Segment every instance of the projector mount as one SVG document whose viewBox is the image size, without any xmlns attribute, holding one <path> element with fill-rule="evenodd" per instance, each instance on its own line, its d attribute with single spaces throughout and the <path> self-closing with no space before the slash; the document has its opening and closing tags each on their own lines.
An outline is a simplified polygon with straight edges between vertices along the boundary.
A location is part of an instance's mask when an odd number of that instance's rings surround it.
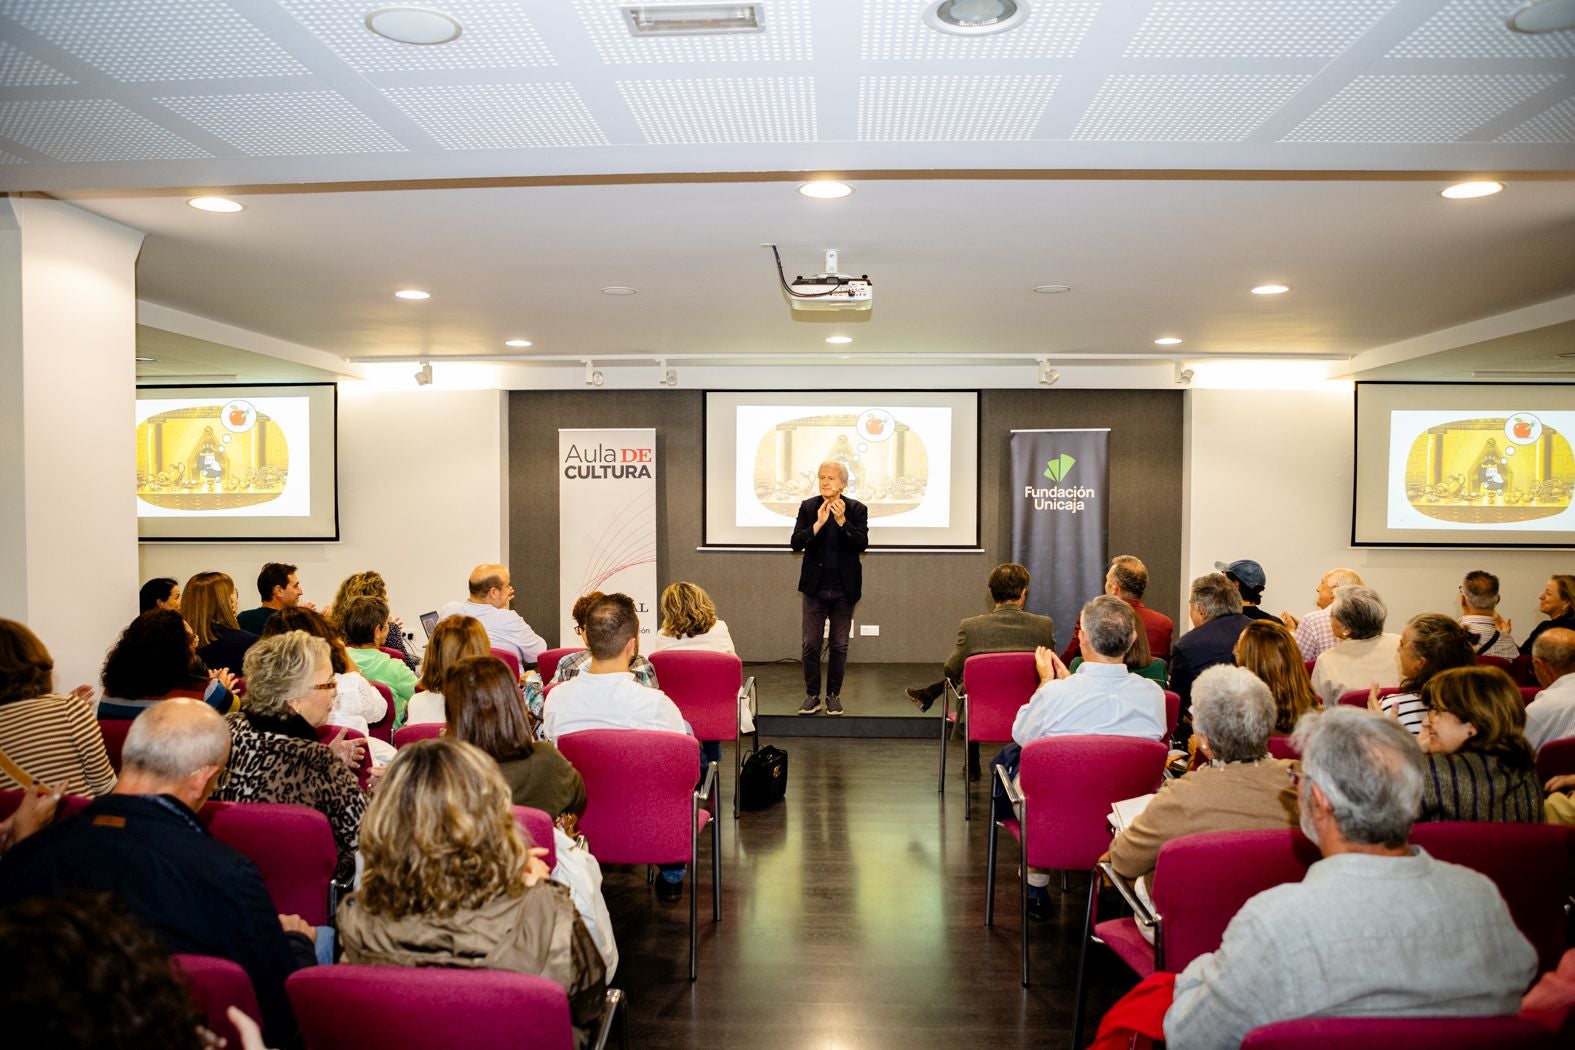
<svg viewBox="0 0 1575 1050">
<path fill-rule="evenodd" d="M 838 271 L 839 252 L 835 249 L 825 250 L 825 271 L 808 277 L 799 274 L 790 284 L 786 279 L 779 252 L 775 244 L 762 244 L 773 251 L 781 289 L 788 297 L 793 310 L 823 311 L 832 310 L 870 310 L 872 306 L 872 284 L 868 276 L 856 277 Z"/>
</svg>

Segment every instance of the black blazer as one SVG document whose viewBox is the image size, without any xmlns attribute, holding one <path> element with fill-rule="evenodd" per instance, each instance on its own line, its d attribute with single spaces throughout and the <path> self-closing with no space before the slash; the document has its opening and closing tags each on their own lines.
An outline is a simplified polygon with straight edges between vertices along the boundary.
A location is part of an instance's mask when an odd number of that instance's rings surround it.
<svg viewBox="0 0 1575 1050">
<path fill-rule="evenodd" d="M 817 589 L 828 550 L 835 549 L 837 554 L 836 564 L 850 605 L 856 604 L 862 595 L 862 568 L 859 555 L 868 547 L 868 508 L 860 502 L 844 495 L 846 525 L 838 526 L 834 517 L 829 516 L 817 535 L 812 529 L 824 497 L 816 495 L 800 503 L 791 542 L 792 550 L 804 552 L 798 590 L 806 594 L 813 594 Z"/>
</svg>

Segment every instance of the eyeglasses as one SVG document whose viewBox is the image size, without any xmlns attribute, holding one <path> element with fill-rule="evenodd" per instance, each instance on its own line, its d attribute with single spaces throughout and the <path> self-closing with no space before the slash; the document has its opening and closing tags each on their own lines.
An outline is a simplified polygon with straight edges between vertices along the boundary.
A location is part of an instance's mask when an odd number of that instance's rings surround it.
<svg viewBox="0 0 1575 1050">
<path fill-rule="evenodd" d="M 220 768 L 217 772 L 214 779 L 214 790 L 222 790 L 228 787 L 232 780 L 232 772 L 228 766 Z"/>
<path fill-rule="evenodd" d="M 326 690 L 334 690 L 337 686 L 336 680 L 331 677 L 329 681 L 313 685 L 311 688 L 313 691 Z"/>
</svg>

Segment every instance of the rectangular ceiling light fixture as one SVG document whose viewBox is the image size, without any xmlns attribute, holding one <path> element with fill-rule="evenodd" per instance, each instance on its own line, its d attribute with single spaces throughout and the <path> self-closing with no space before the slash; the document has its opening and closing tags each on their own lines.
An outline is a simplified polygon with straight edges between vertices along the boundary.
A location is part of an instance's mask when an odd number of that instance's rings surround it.
<svg viewBox="0 0 1575 1050">
<path fill-rule="evenodd" d="M 663 6 L 625 5 L 621 8 L 633 37 L 754 32 L 763 30 L 763 3 L 744 4 L 694 4 Z"/>
</svg>

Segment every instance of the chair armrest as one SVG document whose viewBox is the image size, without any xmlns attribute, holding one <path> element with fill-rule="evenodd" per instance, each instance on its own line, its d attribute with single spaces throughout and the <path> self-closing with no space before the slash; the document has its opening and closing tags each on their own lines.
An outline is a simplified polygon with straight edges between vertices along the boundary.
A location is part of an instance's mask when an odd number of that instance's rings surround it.
<svg viewBox="0 0 1575 1050">
<path fill-rule="evenodd" d="M 606 991 L 603 1013 L 594 1038 L 590 1046 L 590 1050 L 605 1050 L 612 1033 L 615 1019 L 622 1023 L 625 1019 L 621 1015 L 624 1004 L 624 994 L 620 989 L 610 988 Z M 620 1040 L 620 1046 L 627 1046 L 626 1033 Z M 624 1031 L 620 1025 L 620 1033 Z"/>
<path fill-rule="evenodd" d="M 1097 870 L 1115 887 L 1123 899 L 1132 910 L 1137 921 L 1144 926 L 1154 927 L 1158 925 L 1160 917 L 1143 902 L 1132 882 L 1117 873 L 1110 861 L 1101 861 L 1097 866 Z"/>
<path fill-rule="evenodd" d="M 718 775 L 718 763 L 714 761 L 707 763 L 705 774 L 700 787 L 695 792 L 695 799 L 698 804 L 703 805 L 709 802 L 713 791 L 715 788 Z"/>
<path fill-rule="evenodd" d="M 750 714 L 752 718 L 758 718 L 756 677 L 751 675 L 743 682 L 738 695 L 739 699 L 747 699 Z M 740 726 L 739 732 L 743 731 Z"/>
<path fill-rule="evenodd" d="M 943 719 L 948 718 L 952 710 L 957 710 L 960 714 L 962 706 L 962 695 L 958 688 L 949 678 L 944 678 L 943 705 L 941 715 Z"/>
<path fill-rule="evenodd" d="M 1012 782 L 1012 778 L 1003 766 L 994 766 L 994 771 L 1003 788 L 1006 798 L 1015 809 L 1021 806 L 1023 798 L 1020 792 Z"/>
</svg>

